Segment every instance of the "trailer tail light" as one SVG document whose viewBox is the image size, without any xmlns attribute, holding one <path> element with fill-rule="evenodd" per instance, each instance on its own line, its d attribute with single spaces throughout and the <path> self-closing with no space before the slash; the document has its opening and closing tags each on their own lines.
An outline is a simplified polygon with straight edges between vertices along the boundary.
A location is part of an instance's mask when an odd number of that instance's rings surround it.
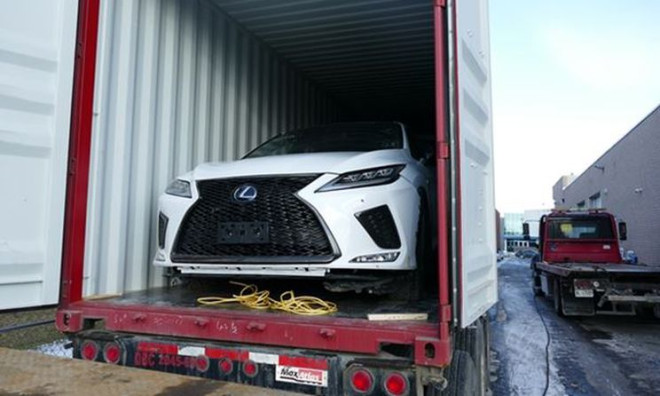
<svg viewBox="0 0 660 396">
<path fill-rule="evenodd" d="M 201 372 L 207 372 L 210 366 L 210 361 L 208 357 L 203 355 L 201 355 L 197 357 L 196 362 L 196 366 L 197 370 Z"/>
<path fill-rule="evenodd" d="M 389 396 L 400 396 L 407 395 L 409 391 L 409 386 L 408 379 L 400 373 L 391 373 L 386 376 L 383 385 L 386 391 Z"/>
<path fill-rule="evenodd" d="M 251 378 L 254 378 L 258 373 L 258 368 L 257 364 L 253 361 L 249 360 L 243 363 L 243 373 L 247 376 Z"/>
<path fill-rule="evenodd" d="M 219 361 L 218 365 L 220 372 L 226 375 L 230 374 L 233 372 L 234 366 L 233 362 L 230 360 L 225 358 Z"/>
<path fill-rule="evenodd" d="M 374 386 L 374 378 L 370 371 L 366 369 L 360 368 L 351 372 L 350 377 L 350 384 L 353 391 L 359 394 L 365 394 L 369 393 L 373 390 Z"/>
<path fill-rule="evenodd" d="M 95 341 L 86 340 L 88 341 L 84 341 L 81 347 L 81 357 L 85 360 L 89 360 L 91 361 L 96 360 L 99 352 L 99 348 Z"/>
<path fill-rule="evenodd" d="M 103 351 L 103 357 L 105 362 L 113 364 L 118 364 L 121 358 L 122 353 L 121 348 L 117 343 L 113 342 L 106 344 Z"/>
</svg>

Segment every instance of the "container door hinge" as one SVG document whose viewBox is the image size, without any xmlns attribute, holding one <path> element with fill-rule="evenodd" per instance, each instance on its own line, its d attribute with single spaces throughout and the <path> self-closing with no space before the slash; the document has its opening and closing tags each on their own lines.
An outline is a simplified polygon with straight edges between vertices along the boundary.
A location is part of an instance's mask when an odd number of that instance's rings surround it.
<svg viewBox="0 0 660 396">
<path fill-rule="evenodd" d="M 449 144 L 446 142 L 439 142 L 437 145 L 437 159 L 445 160 L 449 159 L 450 155 Z"/>
</svg>

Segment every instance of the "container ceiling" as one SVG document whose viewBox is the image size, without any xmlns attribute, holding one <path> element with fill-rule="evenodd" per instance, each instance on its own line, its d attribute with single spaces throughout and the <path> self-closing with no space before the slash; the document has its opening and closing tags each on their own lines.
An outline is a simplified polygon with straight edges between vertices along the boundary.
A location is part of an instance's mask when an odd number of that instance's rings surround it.
<svg viewBox="0 0 660 396">
<path fill-rule="evenodd" d="M 400 119 L 420 125 L 420 117 L 425 119 L 424 124 L 432 123 L 434 83 L 433 9 L 431 0 L 289 0 L 285 1 L 263 0 L 214 0 L 228 15 L 272 48 L 310 78 L 323 87 L 358 118 Z"/>
</svg>

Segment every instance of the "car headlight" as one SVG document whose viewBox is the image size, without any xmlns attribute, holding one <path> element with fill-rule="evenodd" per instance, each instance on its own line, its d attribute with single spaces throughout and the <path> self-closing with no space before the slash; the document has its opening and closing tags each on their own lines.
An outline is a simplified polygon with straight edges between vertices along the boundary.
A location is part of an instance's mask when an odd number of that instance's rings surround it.
<svg viewBox="0 0 660 396">
<path fill-rule="evenodd" d="M 169 184 L 165 192 L 167 194 L 181 197 L 190 198 L 192 197 L 190 183 L 187 181 L 176 179 Z"/>
<path fill-rule="evenodd" d="M 318 192 L 329 191 L 369 186 L 386 184 L 391 183 L 397 180 L 401 171 L 404 169 L 405 165 L 393 165 L 388 167 L 375 168 L 352 172 L 343 174 L 339 176 L 319 189 Z"/>
</svg>

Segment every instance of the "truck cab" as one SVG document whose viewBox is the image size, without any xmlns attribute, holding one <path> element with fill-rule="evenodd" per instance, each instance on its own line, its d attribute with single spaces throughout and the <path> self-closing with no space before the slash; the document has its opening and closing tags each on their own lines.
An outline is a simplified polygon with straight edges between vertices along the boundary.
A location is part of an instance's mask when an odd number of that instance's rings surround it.
<svg viewBox="0 0 660 396">
<path fill-rule="evenodd" d="M 619 223 L 619 234 L 613 214 L 598 210 L 590 211 L 558 211 L 542 217 L 539 231 L 541 260 L 550 263 L 622 263 L 619 240 L 618 235 L 625 240 L 625 223 Z"/>
</svg>

